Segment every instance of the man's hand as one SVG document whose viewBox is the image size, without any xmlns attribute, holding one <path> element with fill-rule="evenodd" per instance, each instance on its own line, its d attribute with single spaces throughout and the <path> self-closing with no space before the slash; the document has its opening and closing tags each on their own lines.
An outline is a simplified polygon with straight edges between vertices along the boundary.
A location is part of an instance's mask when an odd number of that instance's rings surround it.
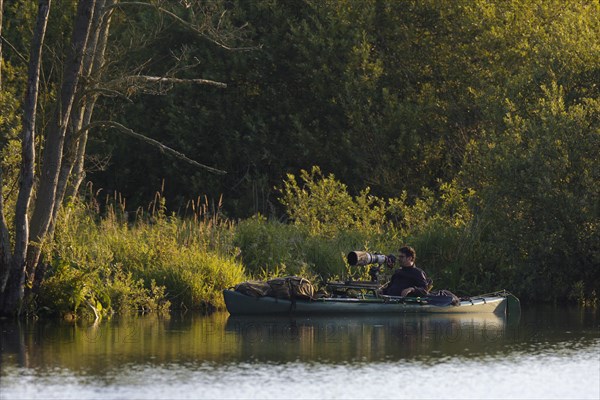
<svg viewBox="0 0 600 400">
<path fill-rule="evenodd" d="M 405 289 L 401 292 L 401 296 L 404 297 L 405 297 L 414 292 L 415 292 L 415 288 L 414 287 L 410 287 Z"/>
<path fill-rule="evenodd" d="M 392 268 L 394 265 L 396 261 L 396 257 L 392 254 L 391 254 L 387 256 L 386 257 L 386 264 L 388 268 Z"/>
</svg>

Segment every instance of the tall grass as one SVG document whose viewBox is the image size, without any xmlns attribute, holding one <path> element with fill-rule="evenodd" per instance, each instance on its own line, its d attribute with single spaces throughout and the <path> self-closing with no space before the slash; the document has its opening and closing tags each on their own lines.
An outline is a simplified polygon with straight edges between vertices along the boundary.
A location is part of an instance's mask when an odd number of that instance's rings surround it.
<svg viewBox="0 0 600 400">
<path fill-rule="evenodd" d="M 126 213 L 124 200 L 117 197 L 108 199 L 101 208 L 95 198 L 75 202 L 64 208 L 59 218 L 53 245 L 47 252 L 46 257 L 50 261 L 47 275 L 38 297 L 38 304 L 48 311 L 60 313 L 109 315 L 115 313 L 164 311 L 168 309 L 190 309 L 206 311 L 224 307 L 221 291 L 242 281 L 250 279 L 265 279 L 285 275 L 299 275 L 309 279 L 317 285 L 331 279 L 367 279 L 367 268 L 349 267 L 345 261 L 348 251 L 360 249 L 372 251 L 391 252 L 395 247 L 383 233 L 353 230 L 338 231 L 334 234 L 315 234 L 297 224 L 287 224 L 257 216 L 235 223 L 221 217 L 218 206 L 211 209 L 205 199 L 190 203 L 185 217 L 167 215 L 164 198 L 158 195 L 146 210 L 139 210 L 133 215 Z"/>
<path fill-rule="evenodd" d="M 159 311 L 172 308 L 209 310 L 223 307 L 221 290 L 245 279 L 244 267 L 236 256 L 238 251 L 233 247 L 233 224 L 201 210 L 186 219 L 166 215 L 164 199 L 158 196 L 147 210 L 137 210 L 134 221 L 129 223 L 124 204 L 115 199 L 108 201 L 101 217 L 98 205 L 93 200 L 87 203 L 76 202 L 63 209 L 58 223 L 54 243 L 46 256 L 51 260 L 48 274 L 40 292 L 39 301 L 48 310 L 63 314 L 68 312 L 82 314 L 91 312 L 101 315 L 129 311 Z"/>
<path fill-rule="evenodd" d="M 417 248 L 417 263 L 434 281 L 434 288 L 451 290 L 460 295 L 469 295 L 507 288 L 519 296 L 527 296 L 536 285 L 535 274 L 517 268 L 504 250 L 485 238 L 493 227 L 483 219 L 471 215 L 467 205 L 471 194 L 460 192 L 453 184 L 441 185 L 439 194 L 424 192 L 422 198 L 409 203 L 404 192 L 399 198 L 383 200 L 370 196 L 367 190 L 352 198 L 333 176 L 324 178 L 314 169 L 312 175 L 304 172 L 305 185 L 299 185 L 293 176 L 287 177 L 290 183 L 282 189 L 291 223 L 284 223 L 258 215 L 235 223 L 223 217 L 220 211 L 220 203 L 210 206 L 205 198 L 190 202 L 183 216 L 167 215 L 165 200 L 158 194 L 147 209 L 128 214 L 123 200 L 115 196 L 101 207 L 93 197 L 85 201 L 77 201 L 62 209 L 53 243 L 45 254 L 50 266 L 37 300 L 40 309 L 58 313 L 109 315 L 113 313 L 164 311 L 168 309 L 192 309 L 206 311 L 224 307 L 221 290 L 248 279 L 265 279 L 285 275 L 300 275 L 317 285 L 333 279 L 368 279 L 368 267 L 350 267 L 345 260 L 349 251 L 358 250 L 388 254 L 397 252 L 400 246 L 407 244 Z M 578 301 L 597 302 L 596 291 L 587 296 L 585 281 L 574 283 L 572 297 Z M 351 210 L 351 218 L 340 218 L 348 206 Z"/>
<path fill-rule="evenodd" d="M 348 252 L 354 250 L 365 250 L 375 252 L 390 252 L 398 246 L 385 235 L 379 232 L 360 231 L 352 229 L 338 231 L 332 234 L 315 234 L 305 227 L 297 224 L 286 224 L 259 216 L 242 221 L 236 226 L 235 244 L 240 250 L 243 262 L 249 275 L 255 279 L 264 279 L 285 274 L 304 276 L 319 284 L 332 279 L 367 279 L 367 268 L 349 267 L 346 262 Z"/>
<path fill-rule="evenodd" d="M 294 223 L 282 223 L 259 215 L 236 223 L 221 217 L 220 204 L 210 205 L 205 198 L 190 202 L 183 216 L 167 215 L 164 198 L 158 193 L 147 209 L 128 215 L 124 199 L 117 197 L 109 199 L 101 207 L 93 196 L 64 208 L 60 216 L 54 242 L 47 255 L 51 261 L 48 275 L 40 293 L 39 303 L 57 312 L 108 314 L 131 311 L 157 311 L 169 308 L 210 310 L 224 307 L 221 290 L 247 279 L 268 279 L 275 276 L 300 275 L 318 285 L 332 279 L 368 279 L 368 267 L 349 267 L 345 259 L 349 251 L 360 250 L 390 254 L 407 242 L 419 249 L 419 259 L 438 282 L 459 287 L 467 286 L 462 270 L 466 252 L 459 249 L 461 224 L 440 218 L 432 198 L 408 207 L 405 198 L 391 200 L 388 207 L 382 200 L 369 195 L 367 189 L 356 197 L 349 196 L 344 185 L 337 184 L 333 175 L 325 178 L 316 172 L 302 177 L 310 182 L 309 191 L 303 189 L 290 177 L 294 184 L 283 189 Z M 399 214 L 404 225 L 391 223 L 384 215 L 391 212 Z M 336 216 L 348 208 L 352 208 L 352 218 L 339 220 Z"/>
</svg>

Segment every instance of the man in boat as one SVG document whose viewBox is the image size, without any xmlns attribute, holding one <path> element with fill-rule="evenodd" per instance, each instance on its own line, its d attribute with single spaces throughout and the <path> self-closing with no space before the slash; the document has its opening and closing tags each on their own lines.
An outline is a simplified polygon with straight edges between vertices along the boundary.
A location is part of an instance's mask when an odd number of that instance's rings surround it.
<svg viewBox="0 0 600 400">
<path fill-rule="evenodd" d="M 403 246 L 399 251 L 397 261 L 400 266 L 394 273 L 386 286 L 382 292 L 384 295 L 395 296 L 400 296 L 404 297 L 409 296 L 413 297 L 426 296 L 430 287 L 432 281 L 428 279 L 424 271 L 416 266 L 416 252 L 411 246 Z M 389 260 L 394 258 L 388 257 Z"/>
</svg>

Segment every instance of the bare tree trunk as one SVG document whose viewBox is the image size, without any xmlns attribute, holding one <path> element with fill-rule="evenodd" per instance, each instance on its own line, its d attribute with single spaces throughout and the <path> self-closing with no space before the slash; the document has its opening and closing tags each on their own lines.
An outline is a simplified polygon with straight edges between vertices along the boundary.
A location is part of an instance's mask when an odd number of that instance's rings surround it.
<svg viewBox="0 0 600 400">
<path fill-rule="evenodd" d="M 31 220 L 31 234 L 32 244 L 28 249 L 26 261 L 26 272 L 29 283 L 33 282 L 36 267 L 40 258 L 43 243 L 46 238 L 53 214 L 56 197 L 56 192 L 63 154 L 65 137 L 75 97 L 78 81 L 82 66 L 84 52 L 90 29 L 95 4 L 95 0 L 80 0 L 75 21 L 71 47 L 71 53 L 66 63 L 64 72 L 60 98 L 53 124 L 49 128 L 44 149 L 41 172 L 40 185 L 36 194 L 35 208 Z"/>
<path fill-rule="evenodd" d="M 97 0 L 94 11 L 91 30 L 85 49 L 81 75 L 84 79 L 85 83 L 80 82 L 78 92 L 71 117 L 71 120 L 66 133 L 64 148 L 64 153 L 57 185 L 53 215 L 50 225 L 49 233 L 52 237 L 54 221 L 63 201 L 69 179 L 72 173 L 81 140 L 82 133 L 80 132 L 85 114 L 93 105 L 93 99 L 97 96 L 88 90 L 87 86 L 92 79 L 92 70 L 98 50 L 98 44 L 102 22 L 102 10 L 106 0 Z"/>
<path fill-rule="evenodd" d="M 111 7 L 115 0 L 97 0 L 90 37 L 87 44 L 82 75 L 86 77 L 86 82 L 92 83 L 91 87 L 82 88 L 82 93 L 86 93 L 81 98 L 72 119 L 69 133 L 65 144 L 66 154 L 64 158 L 58 185 L 53 221 L 65 197 L 70 198 L 76 195 L 82 179 L 86 145 L 87 141 L 87 130 L 81 129 L 90 123 L 95 105 L 98 96 L 95 90 L 99 85 L 100 71 L 104 64 L 104 59 L 112 12 L 103 13 L 105 6 Z M 53 226 L 49 232 L 53 233 Z"/>
<path fill-rule="evenodd" d="M 69 124 L 65 135 L 64 150 L 56 190 L 54 205 L 46 236 L 51 239 L 54 235 L 58 213 L 63 203 L 69 182 L 72 178 L 74 165 L 83 165 L 87 140 L 87 132 L 81 129 L 85 121 L 90 121 L 97 97 L 93 89 L 98 86 L 99 68 L 104 64 L 104 55 L 109 28 L 111 12 L 104 14 L 103 9 L 107 0 L 97 0 L 95 5 L 90 32 L 85 48 L 81 75 L 84 79 L 80 81 Z M 39 263 L 35 269 L 32 288 L 33 293 L 37 292 L 43 281 L 47 264 Z M 77 191 L 70 191 L 68 198 L 75 195 Z M 95 82 L 91 88 L 86 86 L 90 82 Z"/>
<path fill-rule="evenodd" d="M 31 196 L 34 178 L 35 150 L 35 121 L 39 88 L 39 79 L 42 50 L 50 8 L 51 0 L 40 0 L 35 30 L 32 41 L 28 71 L 27 91 L 25 95 L 22 134 L 22 165 L 19 191 L 15 211 L 15 239 L 14 250 L 10 264 L 6 285 L 0 297 L 0 315 L 19 315 L 24 293 L 25 271 L 25 258 L 27 253 L 29 238 L 28 210 Z"/>
<path fill-rule="evenodd" d="M 88 130 L 81 130 L 75 157 L 75 161 L 71 175 L 71 178 L 65 194 L 65 198 L 73 198 L 79 193 L 79 189 L 85 177 L 85 158 L 88 135 Z M 92 105 L 86 108 L 86 111 L 84 115 L 83 124 L 85 126 L 89 125 L 92 115 L 96 100 L 95 98 Z"/>
<path fill-rule="evenodd" d="M 105 63 L 105 55 L 113 10 L 112 7 L 118 0 L 106 0 L 104 8 L 109 11 L 103 12 L 97 46 L 97 50 L 92 67 L 91 79 L 95 82 L 93 89 L 99 88 L 101 72 Z M 88 134 L 88 130 L 82 130 L 78 145 L 74 169 L 71 176 L 71 181 L 66 194 L 69 198 L 75 196 L 78 192 L 85 175 L 84 164 Z M 81 126 L 88 126 L 91 122 L 94 109 L 98 96 L 94 95 L 90 100 L 90 102 L 86 108 Z"/>
</svg>

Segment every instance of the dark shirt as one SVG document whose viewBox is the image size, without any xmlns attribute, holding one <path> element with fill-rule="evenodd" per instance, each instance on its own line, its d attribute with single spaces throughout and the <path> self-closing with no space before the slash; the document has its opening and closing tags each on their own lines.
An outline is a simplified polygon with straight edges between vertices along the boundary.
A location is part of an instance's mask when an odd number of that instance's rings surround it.
<svg viewBox="0 0 600 400">
<path fill-rule="evenodd" d="M 417 288 L 415 295 L 426 295 L 427 293 L 428 280 L 424 271 L 415 266 L 413 267 L 406 267 L 397 269 L 392 276 L 387 288 L 384 290 L 384 294 L 392 296 L 401 296 L 402 290 L 412 287 Z"/>
</svg>

